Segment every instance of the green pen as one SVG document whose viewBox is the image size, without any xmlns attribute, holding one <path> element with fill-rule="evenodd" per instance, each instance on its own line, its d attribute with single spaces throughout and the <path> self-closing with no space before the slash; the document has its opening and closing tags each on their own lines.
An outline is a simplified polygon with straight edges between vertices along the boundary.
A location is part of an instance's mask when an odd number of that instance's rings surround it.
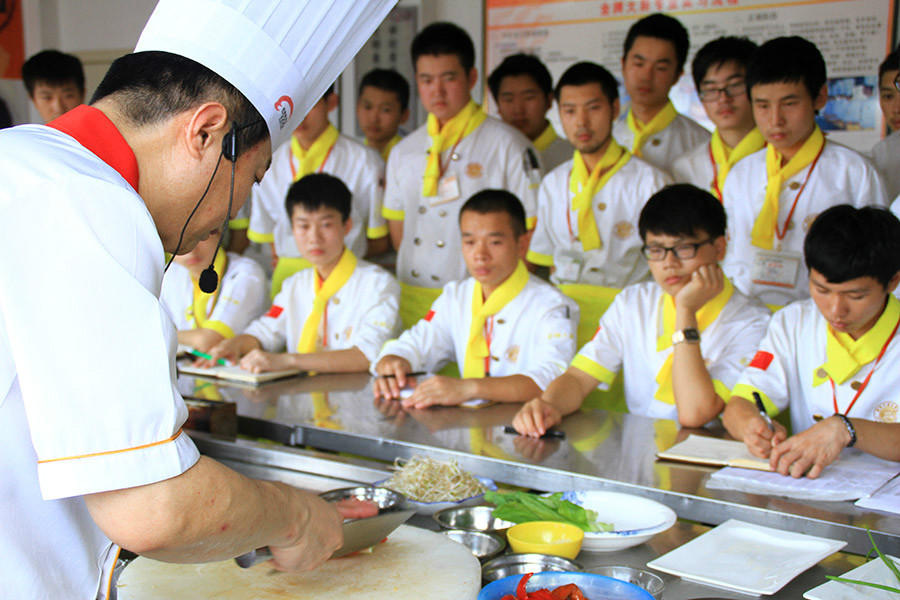
<svg viewBox="0 0 900 600">
<path fill-rule="evenodd" d="M 216 363 L 223 366 L 231 366 L 230 361 L 222 358 L 218 359 L 214 359 L 211 355 L 192 348 L 187 350 L 188 353 L 198 357 L 203 358 L 207 360 L 215 360 Z"/>
</svg>

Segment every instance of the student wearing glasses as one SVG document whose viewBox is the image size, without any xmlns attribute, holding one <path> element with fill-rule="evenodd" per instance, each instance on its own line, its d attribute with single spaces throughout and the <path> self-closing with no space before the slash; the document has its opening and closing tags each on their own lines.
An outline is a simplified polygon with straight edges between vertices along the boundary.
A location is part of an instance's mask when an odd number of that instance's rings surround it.
<svg viewBox="0 0 900 600">
<path fill-rule="evenodd" d="M 679 182 L 691 183 L 704 189 L 708 189 L 721 201 L 725 180 L 732 167 L 741 159 L 762 149 L 766 143 L 755 123 L 746 84 L 746 65 L 758 45 L 746 38 L 734 37 L 720 37 L 708 43 L 697 52 L 692 63 L 692 74 L 698 94 L 708 117 L 717 126 L 711 139 L 698 145 L 674 162 L 672 168 L 673 178 Z"/>
<path fill-rule="evenodd" d="M 686 427 L 702 427 L 721 412 L 744 365 L 748 363 L 764 334 L 771 313 L 759 302 L 740 293 L 723 275 L 718 263 L 726 253 L 726 216 L 721 204 L 710 193 L 688 184 L 678 184 L 666 187 L 651 197 L 640 214 L 639 231 L 644 243 L 642 249 L 654 281 L 635 284 L 621 291 L 600 321 L 594 337 L 578 353 L 567 370 L 518 412 L 512 424 L 521 435 L 541 436 L 564 416 L 578 410 L 587 395 L 596 387 L 606 389 L 620 369 L 624 371 L 624 394 L 629 412 L 657 418 L 676 419 Z"/>
</svg>

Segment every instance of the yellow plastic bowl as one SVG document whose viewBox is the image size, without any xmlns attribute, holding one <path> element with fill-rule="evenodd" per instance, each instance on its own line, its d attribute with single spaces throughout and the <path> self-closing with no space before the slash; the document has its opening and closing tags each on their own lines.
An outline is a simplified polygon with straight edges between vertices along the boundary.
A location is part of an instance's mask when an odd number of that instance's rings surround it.
<svg viewBox="0 0 900 600">
<path fill-rule="evenodd" d="M 507 530 L 507 540 L 515 553 L 533 553 L 553 555 L 574 559 L 580 551 L 584 537 L 584 531 L 578 527 L 567 523 L 544 521 L 535 521 L 514 525 Z"/>
</svg>

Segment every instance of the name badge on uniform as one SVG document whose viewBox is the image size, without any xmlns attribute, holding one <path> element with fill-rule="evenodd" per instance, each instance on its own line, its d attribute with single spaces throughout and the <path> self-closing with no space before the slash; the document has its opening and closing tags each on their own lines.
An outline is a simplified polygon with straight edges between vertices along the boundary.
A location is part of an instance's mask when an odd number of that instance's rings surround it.
<svg viewBox="0 0 900 600">
<path fill-rule="evenodd" d="M 448 173 L 440 180 L 438 188 L 438 198 L 431 202 L 431 206 L 451 202 L 459 198 L 461 194 L 458 176 L 454 173 Z"/>
<path fill-rule="evenodd" d="M 562 252 L 554 257 L 554 274 L 557 280 L 561 283 L 578 283 L 583 266 L 583 256 L 575 252 Z"/>
<path fill-rule="evenodd" d="M 752 281 L 756 284 L 792 288 L 796 286 L 797 280 L 801 265 L 801 257 L 799 253 L 787 252 L 756 251 L 752 271 Z"/>
</svg>

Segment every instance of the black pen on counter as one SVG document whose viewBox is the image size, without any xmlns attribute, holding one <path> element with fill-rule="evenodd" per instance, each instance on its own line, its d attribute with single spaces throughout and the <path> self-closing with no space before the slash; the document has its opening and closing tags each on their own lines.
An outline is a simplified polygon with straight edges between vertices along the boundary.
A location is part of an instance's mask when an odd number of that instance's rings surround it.
<svg viewBox="0 0 900 600">
<path fill-rule="evenodd" d="M 560 430 L 553 429 L 549 429 L 539 438 L 544 439 L 558 439 L 560 440 L 565 439 L 565 432 Z M 515 428 L 511 426 L 504 426 L 504 433 L 512 435 L 519 435 Z"/>
<path fill-rule="evenodd" d="M 427 371 L 416 371 L 410 372 L 405 374 L 405 377 L 415 377 L 427 375 Z M 385 375 L 378 375 L 378 377 L 385 378 L 396 378 L 396 375 L 392 374 L 387 374 Z"/>
<path fill-rule="evenodd" d="M 763 402 L 759 393 L 755 391 L 752 394 L 754 398 L 757 409 L 761 416 L 765 421 L 769 429 L 774 432 L 775 428 L 773 423 L 766 410 Z"/>
</svg>

